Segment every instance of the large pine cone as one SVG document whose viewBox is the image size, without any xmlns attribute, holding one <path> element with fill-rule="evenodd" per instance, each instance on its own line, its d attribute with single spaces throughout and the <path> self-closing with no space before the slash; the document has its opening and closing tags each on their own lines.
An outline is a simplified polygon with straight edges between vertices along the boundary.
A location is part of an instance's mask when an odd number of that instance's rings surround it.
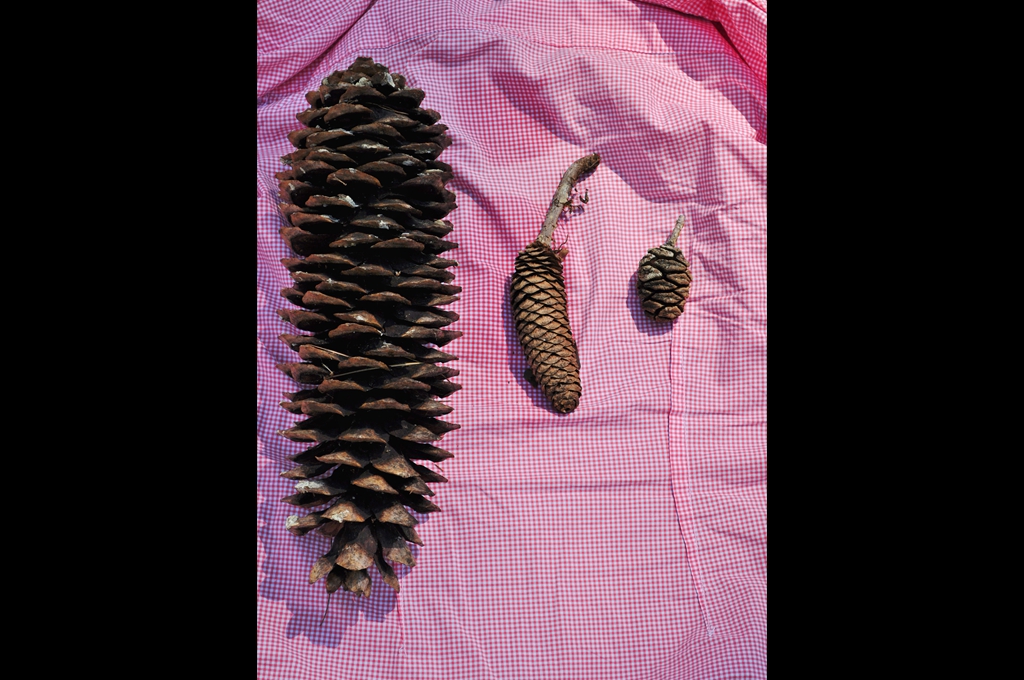
<svg viewBox="0 0 1024 680">
<path fill-rule="evenodd" d="M 581 396 L 580 367 L 577 347 L 570 329 L 562 263 L 565 251 L 555 252 L 548 246 L 534 240 L 515 259 L 515 272 L 512 278 L 511 297 L 518 337 L 526 355 L 530 372 L 556 411 L 568 414 L 577 407 Z"/>
<path fill-rule="evenodd" d="M 292 168 L 279 174 L 282 212 L 289 223 L 280 233 L 299 258 L 283 259 L 295 283 L 281 294 L 300 308 L 279 310 L 280 316 L 307 334 L 280 336 L 302 359 L 277 366 L 307 388 L 288 395 L 282 407 L 306 418 L 280 434 L 292 440 L 315 444 L 292 458 L 297 465 L 281 475 L 297 481 L 295 494 L 283 500 L 316 511 L 287 518 L 287 530 L 299 536 L 313 529 L 334 538 L 332 546 L 311 568 L 310 584 L 325 576 L 328 593 L 341 587 L 368 597 L 371 589 L 368 567 L 375 565 L 386 583 L 397 591 L 400 586 L 389 561 L 412 566 L 416 563 L 406 541 L 422 544 L 414 528 L 418 522 L 405 508 L 425 513 L 440 509 L 425 497 L 435 495 L 426 483 L 448 481 L 441 475 L 413 461 L 444 461 L 452 454 L 430 444 L 458 426 L 436 418 L 453 410 L 439 400 L 461 387 L 447 380 L 459 372 L 440 365 L 457 358 L 438 349 L 463 333 L 443 329 L 459 317 L 438 307 L 456 301 L 461 288 L 450 284 L 456 262 L 439 256 L 458 245 L 444 238 L 454 227 L 442 218 L 455 208 L 454 194 L 444 188 L 452 176 L 451 167 L 435 159 L 450 143 L 437 112 L 419 107 L 424 91 L 405 87 L 405 79 L 367 58 L 359 58 L 345 71 L 331 73 L 319 88 L 305 95 L 311 107 L 296 116 L 306 127 L 287 135 L 297 150 L 281 159 Z"/>
<path fill-rule="evenodd" d="M 665 244 L 650 249 L 640 262 L 637 275 L 637 287 L 644 312 L 652 318 L 671 321 L 682 314 L 689 295 L 692 278 L 687 261 L 680 250 L 674 245 L 682 228 L 684 217 L 680 215 L 670 238 Z"/>
</svg>

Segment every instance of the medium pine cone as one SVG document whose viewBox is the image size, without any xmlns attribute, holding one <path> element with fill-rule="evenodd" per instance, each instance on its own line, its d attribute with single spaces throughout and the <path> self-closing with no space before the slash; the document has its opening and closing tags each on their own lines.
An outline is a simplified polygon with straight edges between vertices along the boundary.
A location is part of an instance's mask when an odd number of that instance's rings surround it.
<svg viewBox="0 0 1024 680">
<path fill-rule="evenodd" d="M 683 313 L 686 300 L 688 299 L 692 278 L 687 260 L 675 245 L 684 223 L 684 216 L 680 216 L 668 241 L 663 245 L 650 249 L 640 262 L 637 277 L 637 288 L 641 299 L 644 312 L 653 319 L 673 320 Z"/>
<path fill-rule="evenodd" d="M 284 409 L 307 418 L 279 434 L 293 440 L 315 444 L 292 458 L 297 466 L 281 474 L 296 481 L 296 493 L 283 500 L 316 511 L 287 518 L 288 531 L 299 536 L 313 529 L 333 538 L 332 548 L 311 567 L 310 584 L 325 576 L 328 593 L 341 588 L 369 597 L 371 589 L 368 567 L 375 564 L 384 581 L 397 591 L 400 585 L 389 561 L 412 566 L 416 563 L 406 541 L 422 544 L 414 528 L 418 521 L 407 511 L 432 512 L 440 509 L 425 497 L 435 495 L 426 482 L 445 482 L 447 478 L 414 461 L 442 461 L 453 455 L 430 444 L 459 426 L 436 418 L 453 410 L 439 400 L 461 387 L 447 380 L 459 372 L 440 365 L 457 358 L 438 349 L 463 333 L 442 329 L 458 319 L 458 314 L 438 308 L 457 300 L 461 287 L 450 284 L 456 262 L 439 256 L 458 245 L 444 238 L 454 227 L 441 219 L 456 207 L 454 194 L 444 188 L 452 176 L 451 167 L 435 158 L 451 143 L 436 111 L 418 108 L 425 92 L 405 86 L 405 79 L 367 58 L 359 58 L 345 71 L 331 73 L 319 88 L 305 95 L 311 107 L 296 116 L 306 126 L 287 135 L 297 150 L 281 159 L 292 168 L 279 174 L 282 213 L 289 223 L 280 233 L 298 258 L 283 259 L 295 283 L 281 295 L 303 309 L 282 309 L 279 316 L 307 334 L 280 336 L 301 358 L 277 367 L 308 388 L 287 395 Z"/>
<path fill-rule="evenodd" d="M 566 413 L 573 411 L 578 405 L 581 394 L 578 353 L 569 323 L 561 257 L 565 257 L 566 251 L 555 252 L 549 247 L 535 240 L 516 257 L 511 293 L 518 337 L 526 355 L 531 374 L 551 401 L 556 411 Z"/>
<path fill-rule="evenodd" d="M 570 327 L 562 264 L 568 251 L 564 249 L 554 252 L 550 245 L 559 215 L 572 205 L 571 191 L 578 179 L 598 166 L 601 158 L 597 153 L 575 161 L 564 174 L 552 200 L 539 237 L 517 255 L 511 283 L 511 302 L 517 333 L 529 365 L 528 377 L 537 382 L 557 412 L 569 413 L 577 407 L 582 393 L 578 352 Z"/>
</svg>

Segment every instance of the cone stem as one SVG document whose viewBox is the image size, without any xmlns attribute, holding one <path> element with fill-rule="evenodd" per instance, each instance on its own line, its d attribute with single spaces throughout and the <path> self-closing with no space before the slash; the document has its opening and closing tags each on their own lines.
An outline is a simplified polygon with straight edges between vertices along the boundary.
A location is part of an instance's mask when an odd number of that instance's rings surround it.
<svg viewBox="0 0 1024 680">
<path fill-rule="evenodd" d="M 565 205 L 569 203 L 572 189 L 581 176 L 596 168 L 600 162 L 600 155 L 595 153 L 582 158 L 574 162 L 564 173 L 553 197 L 541 231 L 537 239 L 543 245 L 550 246 L 557 223 Z"/>
<path fill-rule="evenodd" d="M 674 246 L 680 235 L 684 224 L 685 215 L 680 215 L 677 220 L 674 228 L 670 236 L 665 245 Z"/>
</svg>

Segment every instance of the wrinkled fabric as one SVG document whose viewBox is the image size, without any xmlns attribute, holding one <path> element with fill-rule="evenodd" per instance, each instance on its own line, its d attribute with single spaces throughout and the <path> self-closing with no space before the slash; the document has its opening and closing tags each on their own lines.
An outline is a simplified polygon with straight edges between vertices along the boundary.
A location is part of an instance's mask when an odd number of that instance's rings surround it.
<svg viewBox="0 0 1024 680">
<path fill-rule="evenodd" d="M 576 680 L 766 678 L 767 5 L 761 1 L 486 0 L 259 0 L 257 12 L 257 671 L 259 679 L 472 679 Z M 416 568 L 397 567 L 402 590 L 396 595 L 376 575 L 369 600 L 339 590 L 328 605 L 323 583 L 308 585 L 309 568 L 331 541 L 315 532 L 297 538 L 284 529 L 294 483 L 278 476 L 306 446 L 275 434 L 298 420 L 278 404 L 300 387 L 274 366 L 298 356 L 277 336 L 297 332 L 275 313 L 289 304 L 278 293 L 292 283 L 280 259 L 292 256 L 279 234 L 277 179 L 307 91 L 360 56 L 371 57 L 427 93 L 421 106 L 439 111 L 453 143 L 439 158 L 453 167 L 458 208 L 450 214 L 460 300 L 447 307 L 461 318 L 449 328 L 465 334 L 447 345 L 463 389 L 444 399 L 455 411 L 444 418 L 462 426 L 436 443 L 455 456 L 438 467 L 450 482 L 432 485 L 442 512 L 419 516 Z M 578 186 L 589 199 L 583 211 L 562 217 L 553 242 L 569 250 L 564 266 L 570 320 L 581 360 L 582 399 L 574 413 L 558 415 L 528 380 L 506 293 L 516 254 L 536 237 L 560 177 L 573 160 L 597 152 L 602 164 Z M 693 282 L 684 314 L 670 324 L 645 317 L 634 287 L 638 263 L 650 247 L 666 242 L 679 214 L 687 220 L 677 244 L 690 263 Z"/>
</svg>

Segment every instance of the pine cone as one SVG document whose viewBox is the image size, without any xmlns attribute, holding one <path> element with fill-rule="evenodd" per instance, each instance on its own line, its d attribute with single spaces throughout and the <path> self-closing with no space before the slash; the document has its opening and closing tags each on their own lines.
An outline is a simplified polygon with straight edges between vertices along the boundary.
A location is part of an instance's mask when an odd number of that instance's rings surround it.
<svg viewBox="0 0 1024 680">
<path fill-rule="evenodd" d="M 302 309 L 280 309 L 280 316 L 308 335 L 281 335 L 302 361 L 282 363 L 277 367 L 307 388 L 287 395 L 284 409 L 307 418 L 279 434 L 293 440 L 315 444 L 292 458 L 297 466 L 281 474 L 296 481 L 296 493 L 283 500 L 316 511 L 287 518 L 288 531 L 299 536 L 313 529 L 333 538 L 332 548 L 311 567 L 310 584 L 326 576 L 327 592 L 343 588 L 368 597 L 371 589 L 368 567 L 375 565 L 386 583 L 397 591 L 400 585 L 389 561 L 412 566 L 416 563 L 406 541 L 422 544 L 414 528 L 418 522 L 405 508 L 425 513 L 440 509 L 425 497 L 435 495 L 426 482 L 445 482 L 447 478 L 414 461 L 442 461 L 453 455 L 430 444 L 458 426 L 435 418 L 453 411 L 439 400 L 461 387 L 447 380 L 459 372 L 440 365 L 457 358 L 437 349 L 463 334 L 443 329 L 459 317 L 438 307 L 456 301 L 461 288 L 450 284 L 456 262 L 439 256 L 458 245 L 444 238 L 454 227 L 441 219 L 456 207 L 454 194 L 444 188 L 452 176 L 451 167 L 435 158 L 451 143 L 436 111 L 418 108 L 425 92 L 405 86 L 405 79 L 367 58 L 359 58 L 345 71 L 331 73 L 319 88 L 305 95 L 311 107 L 296 116 L 306 126 L 287 135 L 297 150 L 281 159 L 292 168 L 279 174 L 282 212 L 289 224 L 280 233 L 297 257 L 282 260 L 295 283 L 280 294 Z"/>
<path fill-rule="evenodd" d="M 517 255 L 511 286 L 511 300 L 518 338 L 525 352 L 529 367 L 528 378 L 537 382 L 556 410 L 561 413 L 569 413 L 577 407 L 581 396 L 580 367 L 577 348 L 570 328 L 563 274 L 562 262 L 568 250 L 552 251 L 551 240 L 559 216 L 571 203 L 570 193 L 577 180 L 584 174 L 596 168 L 601 157 L 595 153 L 577 161 L 565 172 L 553 198 L 543 227 L 538 238 Z"/>
<path fill-rule="evenodd" d="M 685 216 L 680 216 L 669 239 L 664 245 L 650 249 L 640 262 L 637 277 L 637 287 L 642 303 L 642 308 L 647 315 L 654 319 L 673 320 L 683 313 L 692 279 L 687 261 L 681 252 L 675 245 L 683 226 Z"/>
<path fill-rule="evenodd" d="M 578 405 L 581 394 L 578 352 L 569 323 L 561 257 L 565 257 L 565 251 L 555 253 L 550 247 L 534 241 L 517 256 L 512 283 L 512 301 L 518 337 L 526 355 L 532 381 L 537 381 L 557 412 L 566 413 L 573 411 Z"/>
</svg>

